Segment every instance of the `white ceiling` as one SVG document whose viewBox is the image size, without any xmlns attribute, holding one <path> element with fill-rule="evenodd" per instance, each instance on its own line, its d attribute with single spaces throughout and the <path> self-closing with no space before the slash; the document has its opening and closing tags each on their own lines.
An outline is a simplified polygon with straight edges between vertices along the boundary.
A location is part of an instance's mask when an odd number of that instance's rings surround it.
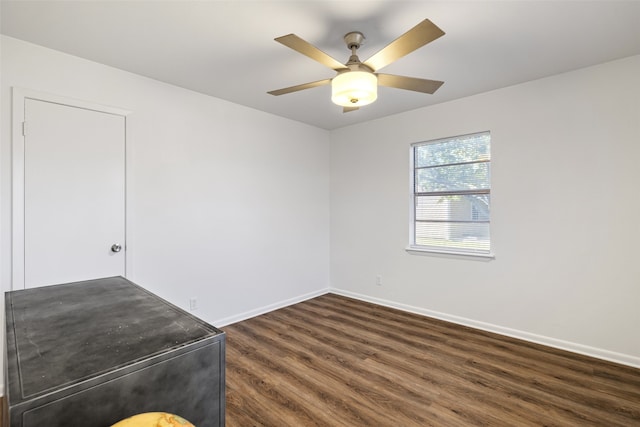
<svg viewBox="0 0 640 427">
<path fill-rule="evenodd" d="M 302 1 L 239 0 L 227 1 L 91 1 L 87 0 L 1 1 L 1 30 L 3 34 L 271 113 L 327 129 L 332 129 L 475 94 L 640 53 L 640 1 L 397 1 Z M 346 114 L 330 101 L 330 86 L 325 86 L 276 97 L 265 93 L 270 90 L 332 77 L 336 72 L 274 41 L 275 37 L 294 33 L 342 62 L 346 62 L 349 53 L 341 38 L 349 31 L 362 31 L 368 40 L 358 53 L 363 61 L 426 17 L 445 31 L 445 35 L 385 68 L 382 72 L 446 81 L 434 95 L 381 87 L 376 103 Z"/>
</svg>

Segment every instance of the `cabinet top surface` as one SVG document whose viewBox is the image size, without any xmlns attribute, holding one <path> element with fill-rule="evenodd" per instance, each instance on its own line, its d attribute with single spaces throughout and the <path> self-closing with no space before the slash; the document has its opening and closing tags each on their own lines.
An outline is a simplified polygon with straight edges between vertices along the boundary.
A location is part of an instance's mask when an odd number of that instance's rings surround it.
<svg viewBox="0 0 640 427">
<path fill-rule="evenodd" d="M 17 384 L 10 384 L 10 388 L 15 390 L 17 385 L 22 398 L 54 390 L 112 370 L 222 333 L 223 332 L 172 305 L 151 293 L 121 277 L 109 278 L 9 292 L 6 294 L 7 322 L 7 350 L 9 367 L 16 370 L 18 375 L 10 375 Z"/>
</svg>

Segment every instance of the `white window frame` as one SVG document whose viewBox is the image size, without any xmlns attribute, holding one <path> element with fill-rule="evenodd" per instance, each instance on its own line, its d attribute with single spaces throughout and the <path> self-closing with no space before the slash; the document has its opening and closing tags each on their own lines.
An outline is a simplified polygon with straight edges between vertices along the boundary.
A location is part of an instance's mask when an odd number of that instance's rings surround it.
<svg viewBox="0 0 640 427">
<path fill-rule="evenodd" d="M 410 206 L 410 225 L 409 244 L 406 249 L 408 253 L 416 255 L 431 255 L 450 256 L 474 259 L 483 259 L 488 260 L 496 258 L 493 251 L 493 242 L 491 238 L 491 215 L 489 218 L 489 251 L 457 249 L 443 247 L 418 245 L 415 243 L 416 223 L 416 209 L 415 202 L 416 198 L 415 185 L 415 177 L 416 173 L 415 160 L 415 147 L 424 145 L 444 142 L 449 140 L 453 140 L 467 136 L 487 134 L 490 135 L 490 131 L 484 131 L 467 134 L 413 143 L 410 146 L 410 192 L 409 196 Z M 491 182 L 489 182 L 489 191 L 484 193 L 491 195 Z M 464 192 L 459 193 L 464 194 Z"/>
</svg>

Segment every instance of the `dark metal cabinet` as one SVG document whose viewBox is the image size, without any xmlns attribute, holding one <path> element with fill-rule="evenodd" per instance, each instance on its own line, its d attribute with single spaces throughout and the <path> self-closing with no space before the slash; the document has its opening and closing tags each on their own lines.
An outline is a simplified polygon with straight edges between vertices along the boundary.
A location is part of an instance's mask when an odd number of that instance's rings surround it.
<svg viewBox="0 0 640 427">
<path fill-rule="evenodd" d="M 199 427 L 224 427 L 225 391 L 225 336 L 223 332 L 121 277 L 113 277 L 88 281 L 9 292 L 5 295 L 7 335 L 5 385 L 10 427 L 60 427 L 64 426 L 105 427 L 130 416 L 145 412 L 168 412 L 180 415 Z"/>
</svg>

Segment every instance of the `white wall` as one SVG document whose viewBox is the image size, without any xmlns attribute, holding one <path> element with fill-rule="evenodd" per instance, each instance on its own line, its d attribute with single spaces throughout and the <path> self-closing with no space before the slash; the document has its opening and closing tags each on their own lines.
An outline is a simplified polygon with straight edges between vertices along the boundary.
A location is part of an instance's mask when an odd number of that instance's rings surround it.
<svg viewBox="0 0 640 427">
<path fill-rule="evenodd" d="M 338 292 L 626 363 L 640 366 L 640 263 L 638 257 L 640 199 L 638 192 L 640 173 L 640 56 L 637 56 L 333 131 L 331 153 L 331 285 Z M 411 255 L 404 251 L 409 239 L 409 145 L 414 142 L 488 130 L 492 133 L 492 242 L 496 257 L 493 261 L 478 261 L 459 258 Z M 382 275 L 383 286 L 375 286 L 376 275 Z"/>
<path fill-rule="evenodd" d="M 134 111 L 127 123 L 131 126 L 130 211 L 129 248 L 133 253 L 132 280 L 186 309 L 190 297 L 197 297 L 199 308 L 194 314 L 218 326 L 289 302 L 326 292 L 329 286 L 329 132 L 24 42 L 2 36 L 1 99 L 2 112 L 0 242 L 2 291 L 10 290 L 11 264 L 11 87 L 16 86 Z"/>
</svg>

